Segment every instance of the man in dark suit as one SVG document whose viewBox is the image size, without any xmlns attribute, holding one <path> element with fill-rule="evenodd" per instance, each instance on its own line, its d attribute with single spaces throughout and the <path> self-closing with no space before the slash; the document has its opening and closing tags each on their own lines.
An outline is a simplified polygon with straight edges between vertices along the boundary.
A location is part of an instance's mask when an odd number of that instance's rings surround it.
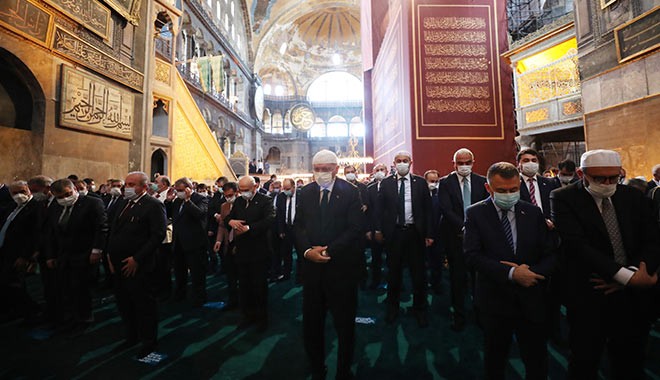
<svg viewBox="0 0 660 380">
<path fill-rule="evenodd" d="M 653 188 L 657 187 L 660 182 L 660 164 L 657 164 L 653 166 L 652 171 L 652 178 L 647 183 L 647 193 L 649 193 Z"/>
<path fill-rule="evenodd" d="M 76 329 L 84 330 L 87 326 L 93 322 L 91 290 L 92 277 L 97 269 L 102 257 L 102 251 L 105 245 L 107 228 L 106 219 L 103 203 L 100 198 L 80 194 L 76 189 L 79 184 L 75 184 L 68 179 L 61 179 L 54 182 L 51 186 L 51 190 L 56 200 L 48 209 L 46 232 L 45 252 L 48 268 L 57 270 L 59 297 L 60 302 L 59 309 L 61 322 L 69 323 Z"/>
<path fill-rule="evenodd" d="M 266 191 L 270 191 L 270 188 L 271 184 L 277 180 L 277 176 L 274 174 L 273 173 L 270 177 L 270 179 L 263 184 L 262 188 L 266 190 Z"/>
<path fill-rule="evenodd" d="M 206 272 L 208 240 L 206 230 L 208 198 L 192 191 L 194 187 L 188 178 L 179 178 L 174 185 L 176 192 L 169 194 L 165 204 L 168 216 L 172 219 L 173 232 L 172 239 L 175 278 L 176 282 L 175 299 L 180 300 L 185 299 L 189 270 L 192 284 L 192 293 L 191 298 L 194 307 L 201 307 L 206 301 Z"/>
<path fill-rule="evenodd" d="M 238 284 L 238 271 L 235 254 L 234 235 L 227 228 L 224 222 L 225 218 L 229 215 L 235 201 L 238 196 L 238 187 L 236 182 L 228 182 L 223 185 L 223 192 L 225 200 L 215 218 L 218 226 L 213 251 L 219 253 L 222 261 L 227 283 L 228 292 L 228 296 L 225 308 L 222 310 L 230 310 L 235 308 L 239 305 Z"/>
<path fill-rule="evenodd" d="M 267 304 L 268 298 L 267 271 L 269 258 L 268 231 L 274 221 L 274 213 L 273 202 L 271 198 L 258 192 L 258 187 L 252 176 L 241 177 L 238 183 L 240 198 L 236 199 L 229 214 L 225 219 L 227 227 L 232 229 L 233 238 L 236 249 L 236 259 L 239 281 L 239 301 L 244 318 L 239 327 L 244 328 L 256 322 L 258 330 L 263 331 L 267 330 L 268 320 Z"/>
<path fill-rule="evenodd" d="M 207 233 L 209 240 L 210 247 L 213 247 L 218 229 L 219 225 L 217 218 L 221 211 L 221 206 L 226 200 L 224 196 L 223 187 L 228 181 L 227 177 L 222 176 L 217 179 L 215 183 L 218 189 L 208 203 L 208 210 Z M 209 250 L 210 259 L 209 260 L 209 272 L 214 273 L 220 273 L 221 268 L 218 268 L 218 262 L 217 255 L 211 250 Z M 222 267 L 222 261 L 220 261 L 220 267 Z"/>
<path fill-rule="evenodd" d="M 545 327 L 546 292 L 544 287 L 546 279 L 554 269 L 556 257 L 544 218 L 540 210 L 527 202 L 519 201 L 521 184 L 517 168 L 509 163 L 501 162 L 492 165 L 487 172 L 489 198 L 466 209 L 464 248 L 467 264 L 475 268 L 477 275 L 475 299 L 484 333 L 484 362 L 486 379 L 505 379 L 508 354 L 514 332 L 519 345 L 521 357 L 526 369 L 526 379 L 546 379 L 548 368 Z"/>
<path fill-rule="evenodd" d="M 439 295 L 443 293 L 442 284 L 442 273 L 443 265 L 444 247 L 441 242 L 439 229 L 435 229 L 434 244 L 426 248 L 426 259 L 430 274 L 430 284 L 435 294 Z M 437 170 L 429 170 L 423 174 L 428 186 L 432 203 L 433 219 L 438 227 L 441 220 L 441 212 L 438 185 L 439 187 L 440 176 Z"/>
<path fill-rule="evenodd" d="M 337 177 L 338 169 L 338 160 L 336 155 L 328 150 L 322 150 L 315 154 L 312 161 L 315 181 L 299 190 L 295 222 L 296 250 L 304 256 L 303 320 L 304 344 L 308 359 L 311 365 L 312 379 L 325 379 L 326 374 L 325 359 L 325 318 L 328 311 L 332 314 L 335 328 L 338 338 L 337 369 L 336 379 L 341 380 L 354 378 L 351 371 L 355 342 L 355 321 L 357 306 L 357 289 L 361 274 L 360 246 L 356 243 L 362 235 L 364 223 L 359 192 L 356 187 Z"/>
<path fill-rule="evenodd" d="M 281 239 L 280 248 L 280 254 L 277 261 L 277 270 L 282 276 L 283 281 L 290 278 L 292 270 L 292 252 L 295 240 L 294 225 L 296 208 L 298 203 L 298 198 L 294 180 L 290 178 L 285 178 L 282 183 L 282 193 L 277 197 L 276 208 L 276 218 L 277 228 L 276 232 L 279 239 Z M 296 277 L 300 279 L 302 261 L 300 257 L 297 261 Z"/>
<path fill-rule="evenodd" d="M 125 198 L 120 200 L 120 210 L 113 219 L 106 250 L 111 270 L 115 277 L 113 281 L 118 309 L 126 329 L 126 340 L 115 348 L 115 352 L 132 347 L 141 341 L 142 345 L 137 357 L 144 358 L 156 348 L 158 323 L 157 301 L 153 293 L 150 281 L 156 266 L 156 255 L 166 233 L 166 212 L 163 204 L 147 194 L 148 176 L 142 172 L 132 172 L 126 177 Z"/>
<path fill-rule="evenodd" d="M 566 159 L 558 163 L 559 172 L 557 176 L 553 178 L 555 182 L 555 188 L 565 187 L 572 183 L 577 182 L 579 179 L 576 174 L 576 163 L 570 159 Z"/>
<path fill-rule="evenodd" d="M 464 147 L 454 152 L 453 161 L 454 171 L 441 179 L 438 191 L 439 203 L 442 214 L 440 225 L 440 233 L 446 250 L 449 267 L 452 313 L 451 328 L 455 331 L 460 331 L 464 329 L 466 319 L 465 304 L 465 293 L 467 285 L 467 269 L 463 252 L 463 233 L 465 209 L 471 205 L 487 198 L 488 194 L 485 188 L 486 178 L 473 172 L 472 168 L 475 162 L 473 153 Z"/>
<path fill-rule="evenodd" d="M 17 316 L 25 318 L 26 322 L 33 322 L 37 316 L 39 309 L 36 303 L 31 299 L 26 290 L 24 279 L 26 273 L 31 271 L 35 266 L 35 257 L 38 252 L 45 210 L 44 201 L 37 201 L 32 195 L 27 183 L 23 181 L 18 181 L 9 185 L 9 191 L 15 205 L 9 207 L 0 218 L 0 305 L 3 317 L 5 313 L 11 316 Z"/>
<path fill-rule="evenodd" d="M 371 281 L 369 285 L 369 289 L 376 289 L 381 285 L 383 254 L 383 243 L 378 241 L 374 238 L 377 215 L 376 211 L 381 183 L 383 179 L 387 176 L 388 170 L 384 164 L 380 163 L 374 166 L 373 173 L 373 181 L 367 187 L 368 206 L 366 214 L 368 229 L 366 235 L 369 246 L 371 250 Z"/>
<path fill-rule="evenodd" d="M 420 327 L 428 327 L 425 268 L 425 248 L 432 245 L 436 226 L 433 217 L 431 199 L 427 183 L 424 178 L 411 173 L 412 157 L 410 153 L 402 151 L 397 153 L 394 158 L 397 174 L 384 179 L 381 185 L 379 200 L 377 204 L 376 237 L 377 241 L 384 241 L 388 254 L 388 265 L 389 271 L 386 322 L 391 323 L 395 321 L 399 312 L 399 300 L 402 283 L 402 274 L 404 263 L 408 264 L 412 280 L 413 296 L 413 311 Z"/>
<path fill-rule="evenodd" d="M 256 176 L 253 176 L 253 178 L 258 186 L 258 190 L 257 190 L 260 194 L 267 195 L 268 195 L 268 189 L 261 186 L 260 183 L 260 177 Z"/>
<path fill-rule="evenodd" d="M 597 379 L 603 349 L 607 347 L 612 379 L 644 379 L 645 348 L 650 328 L 649 314 L 652 301 L 650 288 L 657 284 L 659 233 L 658 228 L 644 195 L 633 188 L 617 184 L 621 173 L 621 159 L 617 152 L 606 150 L 596 150 L 583 153 L 578 171 L 581 181 L 551 193 L 552 216 L 562 241 L 562 263 L 569 291 L 566 298 L 568 320 L 570 329 L 569 342 L 571 352 L 568 373 L 570 379 Z"/>
<path fill-rule="evenodd" d="M 557 183 L 553 179 L 544 177 L 538 174 L 539 166 L 539 155 L 534 149 L 524 149 L 517 153 L 517 161 L 519 170 L 521 174 L 521 180 L 520 195 L 521 199 L 534 205 L 541 208 L 549 227 L 552 228 L 552 223 L 550 219 L 550 209 L 549 196 L 551 191 L 558 187 Z"/>
<path fill-rule="evenodd" d="M 358 182 L 357 169 L 351 165 L 344 165 L 344 174 L 346 181 L 357 187 L 359 191 L 361 202 L 361 209 L 365 216 L 368 211 L 369 206 L 367 185 L 359 181 Z M 366 217 L 365 218 L 365 223 L 360 241 L 363 260 L 362 265 L 362 269 L 363 275 L 360 284 L 361 289 L 366 289 L 366 283 L 368 276 L 366 261 L 366 248 L 367 244 L 366 233 L 369 228 Z"/>
<path fill-rule="evenodd" d="M 87 196 L 100 199 L 102 198 L 97 194 L 89 190 L 87 182 L 83 180 L 78 180 L 76 181 L 72 181 L 78 193 L 82 196 Z"/>
<path fill-rule="evenodd" d="M 267 195 L 271 198 L 272 205 L 275 212 L 271 227 L 267 232 L 268 236 L 270 255 L 269 277 L 271 282 L 284 281 L 284 275 L 283 260 L 281 256 L 281 246 L 282 240 L 279 236 L 278 229 L 277 203 L 281 196 L 282 182 L 276 179 L 269 186 Z"/>
</svg>

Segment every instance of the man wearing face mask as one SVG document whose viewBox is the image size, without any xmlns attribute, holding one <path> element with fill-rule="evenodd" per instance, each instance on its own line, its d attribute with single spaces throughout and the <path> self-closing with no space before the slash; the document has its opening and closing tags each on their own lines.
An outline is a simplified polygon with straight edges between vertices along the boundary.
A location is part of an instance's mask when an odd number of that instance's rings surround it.
<svg viewBox="0 0 660 380">
<path fill-rule="evenodd" d="M 545 217 L 549 228 L 554 228 L 550 218 L 550 207 L 549 196 L 552 190 L 559 187 L 553 179 L 544 177 L 538 174 L 539 166 L 539 156 L 537 151 L 528 148 L 520 151 L 517 155 L 518 168 L 521 174 L 521 199 L 533 204 L 541 209 Z"/>
<path fill-rule="evenodd" d="M 366 234 L 368 244 L 371 249 L 371 266 L 372 278 L 368 289 L 376 289 L 381 285 L 383 254 L 383 244 L 375 239 L 375 226 L 377 221 L 376 206 L 382 181 L 387 176 L 388 170 L 384 164 L 380 163 L 374 166 L 372 175 L 373 181 L 367 187 L 367 193 L 368 205 L 372 206 L 367 208 L 366 219 L 368 226 L 368 230 Z"/>
<path fill-rule="evenodd" d="M 130 172 L 126 178 L 124 197 L 119 204 L 119 211 L 111 222 L 110 234 L 106 251 L 111 271 L 115 277 L 113 281 L 118 309 L 126 329 L 126 340 L 114 348 L 112 352 L 119 352 L 132 347 L 141 341 L 142 345 L 137 354 L 138 359 L 145 357 L 155 350 L 157 341 L 158 317 L 157 301 L 153 293 L 152 278 L 156 265 L 156 255 L 166 233 L 166 213 L 163 204 L 147 194 L 148 176 L 142 172 Z"/>
<path fill-rule="evenodd" d="M 296 251 L 304 256 L 303 303 L 303 329 L 305 350 L 311 367 L 312 379 L 325 379 L 327 369 L 325 365 L 325 322 L 328 311 L 332 314 L 338 342 L 336 380 L 353 379 L 351 370 L 355 343 L 355 321 L 357 306 L 357 295 L 358 283 L 362 275 L 360 246 L 356 243 L 363 234 L 364 222 L 364 215 L 361 211 L 361 202 L 358 188 L 337 177 L 339 168 L 336 154 L 328 150 L 321 150 L 314 155 L 312 162 L 315 181 L 305 186 L 298 194 L 299 200 L 294 224 L 296 240 Z"/>
<path fill-rule="evenodd" d="M 388 278 L 386 322 L 391 324 L 397 319 L 399 312 L 399 300 L 402 282 L 402 275 L 404 263 L 408 264 L 412 280 L 413 294 L 413 312 L 420 327 L 428 327 L 427 301 L 426 291 L 427 285 L 425 273 L 425 248 L 432 245 L 436 227 L 433 217 L 431 197 L 427 183 L 424 178 L 411 173 L 412 157 L 409 152 L 402 151 L 395 154 L 394 163 L 398 174 L 385 178 L 382 183 L 377 206 L 376 228 L 375 237 L 378 241 L 384 241 L 388 254 L 389 277 Z"/>
<path fill-rule="evenodd" d="M 106 211 L 109 219 L 114 216 L 114 213 L 120 200 L 122 199 L 122 193 L 123 181 L 118 179 L 111 179 L 110 182 L 110 186 L 106 195 L 103 199 Z"/>
<path fill-rule="evenodd" d="M 206 277 L 208 240 L 206 230 L 208 198 L 192 191 L 194 187 L 188 178 L 180 178 L 174 183 L 175 193 L 170 193 L 165 203 L 168 217 L 172 219 L 173 231 L 172 241 L 176 287 L 174 297 L 179 301 L 185 299 L 189 271 L 191 279 L 192 291 L 191 298 L 194 307 L 201 307 L 206 301 Z"/>
<path fill-rule="evenodd" d="M 51 190 L 56 200 L 48 209 L 45 251 L 48 269 L 56 269 L 58 276 L 58 289 L 61 296 L 57 298 L 65 303 L 58 305 L 60 322 L 72 327 L 74 332 L 81 332 L 93 322 L 91 290 L 90 290 L 92 275 L 96 271 L 101 260 L 107 232 L 106 216 L 101 199 L 82 195 L 76 189 L 82 180 L 75 185 L 69 179 L 59 179 L 52 184 Z"/>
<path fill-rule="evenodd" d="M 7 315 L 22 317 L 29 323 L 35 321 L 39 310 L 38 305 L 31 299 L 26 290 L 24 280 L 25 274 L 34 262 L 35 253 L 40 250 L 39 243 L 41 239 L 41 227 L 43 222 L 45 210 L 43 203 L 34 199 L 26 181 L 16 181 L 8 186 L 14 205 L 9 207 L 0 218 L 0 308 L 0 313 L 3 317 Z"/>
<path fill-rule="evenodd" d="M 576 166 L 575 162 L 569 159 L 561 161 L 558 165 L 559 171 L 558 176 L 554 177 L 555 181 L 555 188 L 565 187 L 574 182 L 579 180 L 576 175 Z"/>
<path fill-rule="evenodd" d="M 487 198 L 488 194 L 485 188 L 486 178 L 472 171 L 475 160 L 473 154 L 468 148 L 461 148 L 454 153 L 452 162 L 454 171 L 441 179 L 439 186 L 439 202 L 442 215 L 440 226 L 441 239 L 446 249 L 449 268 L 452 313 L 451 328 L 455 331 L 463 331 L 466 322 L 465 299 L 468 272 L 463 253 L 463 231 L 465 215 L 465 211 L 469 206 Z"/>
<path fill-rule="evenodd" d="M 435 294 L 439 295 L 443 293 L 442 284 L 443 253 L 444 248 L 441 244 L 439 229 L 436 229 L 436 234 L 434 237 L 434 242 L 431 246 L 426 248 L 426 258 L 430 273 L 430 284 Z M 440 177 L 438 170 L 429 170 L 423 174 L 428 184 L 432 202 L 433 221 L 434 219 L 439 226 L 441 219 L 441 212 L 439 200 L 438 188 Z"/>
<path fill-rule="evenodd" d="M 509 163 L 502 162 L 491 165 L 487 173 L 487 190 L 491 197 L 466 209 L 464 248 L 467 264 L 475 269 L 477 273 L 475 300 L 484 334 L 484 357 L 485 379 L 504 379 L 512 337 L 516 335 L 521 357 L 526 369 L 525 379 L 546 379 L 548 368 L 546 341 L 545 309 L 547 305 L 545 281 L 555 268 L 556 256 L 541 210 L 520 199 L 521 184 L 517 168 Z"/>
<path fill-rule="evenodd" d="M 255 323 L 259 331 L 266 331 L 268 324 L 267 302 L 268 298 L 267 269 L 269 260 L 268 231 L 272 224 L 275 217 L 272 199 L 258 192 L 258 187 L 253 177 L 247 176 L 241 178 L 238 183 L 240 198 L 235 200 L 229 214 L 225 219 L 227 228 L 231 228 L 233 232 L 239 281 L 239 302 L 242 310 L 243 320 L 238 327 L 245 328 Z"/>
<path fill-rule="evenodd" d="M 53 181 L 51 178 L 44 175 L 39 175 L 34 177 L 33 177 L 28 180 L 28 185 L 33 196 L 36 201 L 40 202 L 45 201 L 45 206 L 48 207 L 52 202 L 54 198 L 50 191 L 50 187 Z"/>
<path fill-rule="evenodd" d="M 173 232 L 172 221 L 168 217 L 167 224 L 166 236 L 159 248 L 156 260 L 156 267 L 154 275 L 156 294 L 159 301 L 163 301 L 169 298 L 172 294 L 172 284 L 171 273 L 173 265 L 172 248 L 172 238 Z M 156 188 L 152 196 L 160 202 L 164 204 L 167 199 L 168 194 L 176 194 L 176 192 L 171 186 L 171 182 L 169 177 L 164 175 L 158 175 L 155 179 Z"/>
<path fill-rule="evenodd" d="M 235 308 L 239 305 L 238 287 L 238 271 L 235 256 L 234 233 L 226 227 L 224 220 L 230 213 L 238 194 L 238 187 L 236 182 L 225 182 L 222 188 L 225 200 L 222 204 L 220 212 L 216 217 L 218 227 L 213 248 L 214 252 L 219 253 L 221 258 L 226 276 L 226 280 L 228 289 L 228 298 L 224 310 L 231 310 Z"/>
<path fill-rule="evenodd" d="M 593 150 L 583 153 L 577 173 L 582 180 L 551 193 L 552 216 L 562 241 L 562 263 L 569 291 L 566 298 L 568 320 L 570 329 L 569 343 L 571 351 L 568 372 L 568 379 L 597 379 L 603 349 L 607 347 L 612 379 L 646 379 L 644 372 L 645 349 L 650 328 L 649 315 L 652 300 L 648 289 L 657 284 L 659 231 L 644 195 L 635 189 L 617 184 L 621 173 L 621 159 L 618 153 L 610 150 Z"/>
<path fill-rule="evenodd" d="M 281 239 L 280 252 L 274 267 L 277 272 L 281 274 L 283 280 L 289 280 L 292 270 L 292 253 L 295 236 L 294 236 L 293 223 L 295 219 L 296 209 L 298 202 L 297 190 L 293 179 L 287 178 L 282 181 L 282 194 L 277 198 L 276 209 L 277 236 Z M 297 260 L 296 278 L 298 283 L 302 279 L 301 275 L 302 257 Z"/>
<path fill-rule="evenodd" d="M 281 247 L 282 239 L 279 237 L 277 221 L 277 215 L 276 215 L 270 228 L 268 231 L 268 237 L 271 263 L 270 264 L 269 274 L 271 282 L 284 281 L 284 275 L 282 266 L 281 251 Z M 279 179 L 274 179 L 268 188 L 268 195 L 271 199 L 275 212 L 277 212 L 277 202 L 281 195 L 282 183 Z"/>
<path fill-rule="evenodd" d="M 220 215 L 222 206 L 226 201 L 224 194 L 223 187 L 225 183 L 229 183 L 227 177 L 223 176 L 217 178 L 215 184 L 218 188 L 209 201 L 207 212 L 208 216 L 207 227 L 207 234 L 209 242 L 209 246 L 213 247 L 215 243 L 215 238 L 219 227 L 218 216 Z M 220 257 L 220 261 L 218 266 L 218 261 L 213 252 L 210 252 L 211 258 L 209 261 L 209 272 L 220 273 L 222 272 L 222 257 Z"/>
</svg>

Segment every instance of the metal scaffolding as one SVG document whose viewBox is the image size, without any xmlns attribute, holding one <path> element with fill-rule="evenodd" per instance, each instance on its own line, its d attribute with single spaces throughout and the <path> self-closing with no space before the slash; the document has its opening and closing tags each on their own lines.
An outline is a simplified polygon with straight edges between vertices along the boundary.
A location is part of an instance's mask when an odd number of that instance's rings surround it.
<svg viewBox="0 0 660 380">
<path fill-rule="evenodd" d="M 573 11 L 573 0 L 507 0 L 507 6 L 508 28 L 512 40 L 516 41 L 542 28 L 543 26 L 551 24 L 556 20 Z"/>
</svg>

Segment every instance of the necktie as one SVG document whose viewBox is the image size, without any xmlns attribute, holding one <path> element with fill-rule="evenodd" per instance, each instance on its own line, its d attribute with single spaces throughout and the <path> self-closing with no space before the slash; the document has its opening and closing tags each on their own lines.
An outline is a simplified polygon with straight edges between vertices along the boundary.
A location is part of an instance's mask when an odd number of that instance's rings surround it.
<svg viewBox="0 0 660 380">
<path fill-rule="evenodd" d="M 509 210 L 501 210 L 501 221 L 506 238 L 509 245 L 514 253 L 515 254 L 514 244 L 512 231 L 510 223 L 508 218 L 508 214 Z"/>
<path fill-rule="evenodd" d="M 471 205 L 471 191 L 468 178 L 464 176 L 463 181 L 463 206 L 464 210 Z"/>
<path fill-rule="evenodd" d="M 529 186 L 530 200 L 533 205 L 538 207 L 537 201 L 536 198 L 534 179 L 532 178 L 528 178 Z"/>
<path fill-rule="evenodd" d="M 120 214 L 119 219 L 122 222 L 129 213 L 128 211 L 130 211 L 135 204 L 133 201 L 129 201 L 125 208 L 124 208 Z"/>
<path fill-rule="evenodd" d="M 66 206 L 63 211 L 59 219 L 58 224 L 60 228 L 65 229 L 67 227 L 70 217 L 73 206 Z"/>
<path fill-rule="evenodd" d="M 405 213 L 405 183 L 406 177 L 402 177 L 400 180 L 401 184 L 400 185 L 398 196 L 399 196 L 398 214 L 399 218 L 399 223 L 400 225 L 404 225 L 406 224 Z"/>
<path fill-rule="evenodd" d="M 287 225 L 292 225 L 292 212 L 293 197 L 289 197 L 291 198 L 288 198 L 287 217 Z"/>
<path fill-rule="evenodd" d="M 116 200 L 116 197 L 112 197 L 106 209 L 107 210 L 109 210 L 114 204 Z"/>
<path fill-rule="evenodd" d="M 24 206 L 19 206 L 13 211 L 12 211 L 5 222 L 0 231 L 0 248 L 3 246 L 6 234 L 7 231 L 9 226 L 16 216 L 20 211 L 23 207 Z"/>
<path fill-rule="evenodd" d="M 607 198 L 602 200 L 602 215 L 610 240 L 613 249 L 615 262 L 620 265 L 625 266 L 627 262 L 627 258 L 623 244 L 618 222 L 614 208 L 609 198 Z"/>
<path fill-rule="evenodd" d="M 327 212 L 329 201 L 329 195 L 330 191 L 327 189 L 323 189 L 322 191 L 323 193 L 320 204 L 322 225 L 324 225 L 327 221 Z"/>
</svg>

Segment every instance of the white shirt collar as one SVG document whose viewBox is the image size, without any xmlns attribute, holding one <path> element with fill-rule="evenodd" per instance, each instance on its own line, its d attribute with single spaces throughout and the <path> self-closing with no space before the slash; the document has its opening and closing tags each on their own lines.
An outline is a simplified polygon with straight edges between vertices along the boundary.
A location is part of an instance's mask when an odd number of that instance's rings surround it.
<svg viewBox="0 0 660 380">
<path fill-rule="evenodd" d="M 531 178 L 533 181 L 537 181 L 537 178 L 535 174 L 533 177 L 529 177 L 521 173 L 521 175 L 524 179 L 525 182 L 528 182 Z"/>
<path fill-rule="evenodd" d="M 398 173 L 396 174 L 397 182 L 401 180 L 401 178 L 406 178 L 406 180 L 410 181 L 411 179 L 411 175 L 409 171 L 405 176 L 400 176 Z"/>
</svg>

